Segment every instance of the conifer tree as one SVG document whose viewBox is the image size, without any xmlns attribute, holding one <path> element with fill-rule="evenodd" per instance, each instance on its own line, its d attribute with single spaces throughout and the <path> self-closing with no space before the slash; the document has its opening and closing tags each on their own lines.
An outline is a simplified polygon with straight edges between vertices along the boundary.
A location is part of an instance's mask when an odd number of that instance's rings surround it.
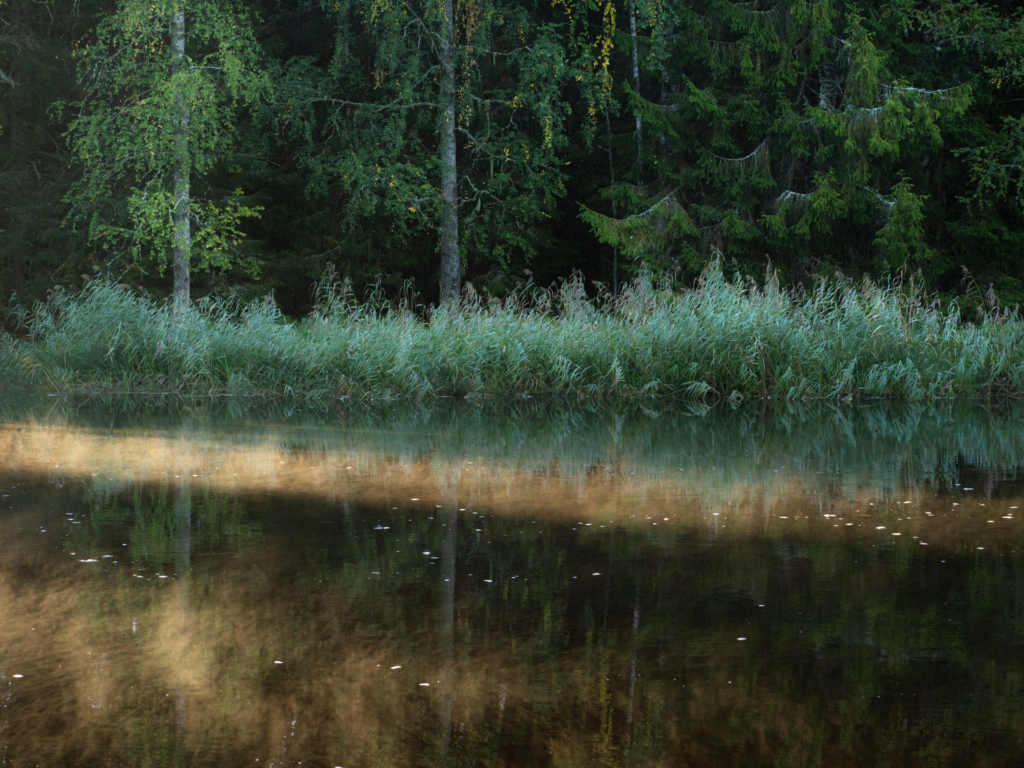
<svg viewBox="0 0 1024 768">
<path fill-rule="evenodd" d="M 1024 90 L 1024 8 L 1017 3 L 981 3 L 976 0 L 943 0 L 929 3 L 896 3 L 906 32 L 915 24 L 928 33 L 931 42 L 937 49 L 975 56 L 980 60 L 979 85 L 990 92 L 990 98 L 1003 93 L 1006 100 L 1018 99 Z M 982 145 L 968 150 L 976 186 L 975 199 L 986 205 L 1008 196 L 1014 198 L 1018 206 L 1024 207 L 1024 186 L 1021 182 L 1024 169 L 1024 120 L 1018 108 L 997 116 L 997 133 Z"/>
<path fill-rule="evenodd" d="M 664 140 L 645 143 L 646 163 L 657 170 L 656 183 L 619 183 L 605 190 L 605 197 L 616 202 L 620 216 L 613 217 L 587 206 L 581 214 L 599 238 L 653 267 L 698 270 L 715 254 L 762 262 L 766 254 L 796 271 L 814 271 L 814 257 L 830 249 L 844 257 L 843 265 L 872 270 L 926 264 L 931 254 L 921 227 L 923 197 L 906 174 L 907 162 L 940 143 L 939 122 L 963 112 L 971 99 L 969 85 L 929 91 L 894 78 L 854 4 L 830 0 L 760 0 L 736 3 L 725 0 L 678 0 L 661 8 L 661 18 L 671 22 L 672 34 L 665 23 L 649 23 L 647 69 L 663 69 L 671 86 L 662 103 L 629 89 L 629 109 Z"/>
</svg>

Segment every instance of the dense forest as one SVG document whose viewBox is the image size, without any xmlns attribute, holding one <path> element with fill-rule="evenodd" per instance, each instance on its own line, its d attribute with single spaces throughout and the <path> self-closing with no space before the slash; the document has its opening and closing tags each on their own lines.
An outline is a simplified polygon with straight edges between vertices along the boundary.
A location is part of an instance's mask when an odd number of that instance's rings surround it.
<svg viewBox="0 0 1024 768">
<path fill-rule="evenodd" d="M 53 285 L 77 286 L 94 274 L 145 289 L 156 296 L 253 298 L 272 291 L 285 313 L 305 313 L 324 270 L 394 297 L 416 291 L 426 303 L 457 296 L 465 283 L 500 297 L 529 280 L 540 286 L 575 273 L 613 289 L 645 267 L 686 284 L 714 258 L 738 272 L 761 275 L 769 263 L 790 286 L 839 272 L 853 278 L 919 271 L 929 289 L 947 294 L 992 291 L 1005 306 L 1024 299 L 1021 163 L 1024 147 L 1024 12 L 1016 2 L 964 0 L 348 0 L 0 0 L 0 285 L 7 308 L 42 298 Z"/>
</svg>

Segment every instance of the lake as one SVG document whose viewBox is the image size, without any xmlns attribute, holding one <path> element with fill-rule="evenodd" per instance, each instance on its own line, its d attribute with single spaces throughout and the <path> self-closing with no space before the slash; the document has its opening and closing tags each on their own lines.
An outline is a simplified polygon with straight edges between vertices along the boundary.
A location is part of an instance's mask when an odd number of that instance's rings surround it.
<svg viewBox="0 0 1024 768">
<path fill-rule="evenodd" d="M 432 405 L 341 405 L 301 414 L 246 400 L 123 402 L 38 397 L 0 403 L 0 766 L 899 766 L 1024 765 L 1024 409 L 976 404 L 715 408 L 439 401 Z"/>
</svg>

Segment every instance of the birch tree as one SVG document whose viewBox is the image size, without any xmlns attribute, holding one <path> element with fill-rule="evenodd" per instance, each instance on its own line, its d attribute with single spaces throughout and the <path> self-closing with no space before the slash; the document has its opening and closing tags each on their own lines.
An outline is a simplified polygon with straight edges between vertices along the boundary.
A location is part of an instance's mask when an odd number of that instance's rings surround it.
<svg viewBox="0 0 1024 768">
<path fill-rule="evenodd" d="M 88 226 L 90 237 L 112 264 L 141 268 L 154 263 L 160 272 L 172 263 L 174 305 L 179 310 L 190 303 L 191 272 L 196 269 L 227 268 L 236 258 L 234 247 L 241 236 L 240 220 L 259 213 L 235 195 L 211 196 L 201 183 L 214 164 L 229 157 L 233 147 L 237 110 L 265 93 L 265 79 L 258 69 L 258 48 L 251 29 L 251 19 L 240 3 L 226 0 L 121 0 L 114 12 L 100 22 L 93 37 L 83 43 L 79 51 L 80 76 L 85 98 L 75 105 L 67 136 L 74 153 L 85 169 L 84 177 L 67 196 L 72 206 L 71 223 Z"/>
<path fill-rule="evenodd" d="M 553 23 L 539 23 L 522 4 L 497 0 L 341 0 L 328 5 L 337 31 L 333 63 L 326 73 L 311 60 L 295 61 L 283 75 L 279 92 L 291 131 L 305 142 L 303 165 L 311 175 L 311 192 L 334 190 L 341 196 L 349 227 L 356 229 L 371 217 L 390 216 L 387 235 L 376 247 L 403 247 L 428 235 L 436 238 L 440 302 L 451 305 L 460 297 L 462 268 L 468 252 L 503 265 L 514 256 L 535 255 L 539 245 L 531 226 L 555 215 L 555 200 L 563 194 L 564 162 L 559 155 L 566 145 L 566 122 L 569 111 L 562 89 L 576 71 Z"/>
</svg>

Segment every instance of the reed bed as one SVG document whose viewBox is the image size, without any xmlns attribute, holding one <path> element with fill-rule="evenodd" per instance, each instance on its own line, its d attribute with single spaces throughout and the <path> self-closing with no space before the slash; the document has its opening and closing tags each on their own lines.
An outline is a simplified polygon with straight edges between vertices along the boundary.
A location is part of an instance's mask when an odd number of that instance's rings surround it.
<svg viewBox="0 0 1024 768">
<path fill-rule="evenodd" d="M 315 311 L 302 322 L 287 322 L 272 300 L 242 306 L 229 301 L 207 301 L 176 315 L 169 306 L 119 286 L 96 282 L 79 292 L 58 292 L 24 319 L 27 339 L 0 338 L 0 386 L 60 391 L 133 392 L 287 396 L 302 399 L 333 397 L 411 398 L 454 396 L 609 398 L 669 397 L 692 400 L 895 398 L 913 400 L 947 397 L 1017 397 L 1024 392 L 1024 323 L 1015 311 L 994 311 L 973 322 L 962 322 L 959 307 L 935 302 L 913 283 L 882 285 L 822 281 L 813 291 L 783 290 L 771 275 L 763 285 L 709 271 L 694 289 L 678 292 L 643 275 L 617 296 L 587 297 L 581 279 L 568 280 L 557 289 L 514 296 L 504 302 L 468 296 L 457 310 L 443 307 L 422 318 L 402 303 L 355 302 L 349 287 L 328 279 L 320 283 Z"/>
</svg>

